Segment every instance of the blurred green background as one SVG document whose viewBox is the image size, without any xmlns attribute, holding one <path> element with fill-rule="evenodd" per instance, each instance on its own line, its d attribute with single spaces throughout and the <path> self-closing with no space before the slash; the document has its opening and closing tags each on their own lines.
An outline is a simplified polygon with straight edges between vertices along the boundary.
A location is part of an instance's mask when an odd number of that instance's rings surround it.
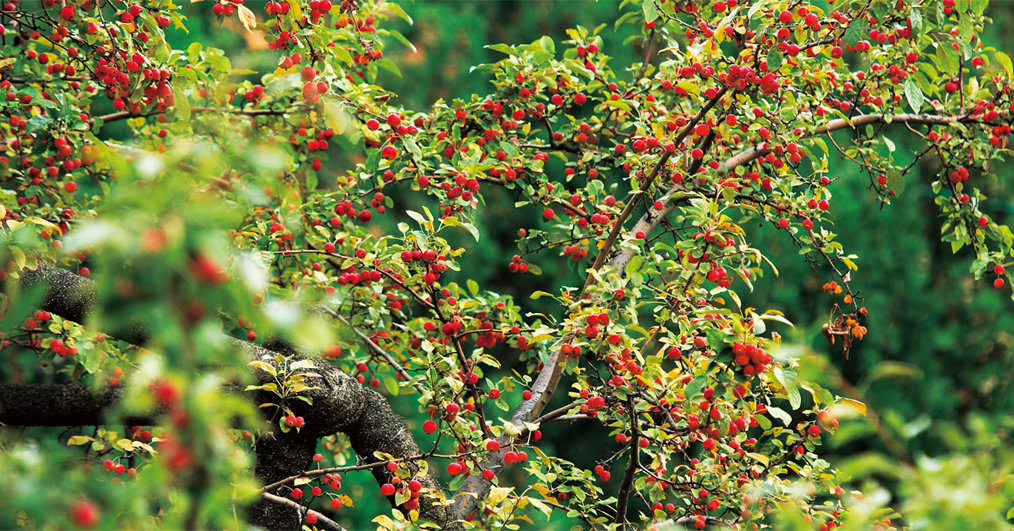
<svg viewBox="0 0 1014 531">
<path fill-rule="evenodd" d="M 836 385 L 832 375 L 827 386 L 842 394 L 858 392 L 882 421 L 879 434 L 864 419 L 845 419 L 838 434 L 826 438 L 822 456 L 855 476 L 857 486 L 904 513 L 908 522 L 946 529 L 1002 525 L 1004 511 L 987 500 L 964 500 L 980 491 L 1001 492 L 993 474 L 1011 469 L 1010 447 L 1014 413 L 1014 307 L 1008 290 L 994 290 L 989 278 L 976 282 L 967 271 L 974 257 L 967 248 L 954 255 L 940 240 L 940 223 L 929 187 L 937 169 L 929 161 L 910 174 L 906 193 L 883 209 L 865 177 L 849 162 L 833 157 L 831 168 L 842 179 L 834 186 L 833 231 L 848 252 L 858 254 L 860 270 L 852 276 L 869 309 L 868 334 L 843 361 L 840 346 L 829 346 L 819 331 L 835 300 L 821 291 L 821 285 L 832 279 L 828 270 L 811 271 L 790 240 L 773 230 L 755 228 L 751 238 L 778 266 L 781 276 L 767 275 L 743 301 L 749 307 L 781 310 L 797 327 L 778 329 L 788 343 L 805 346 L 829 359 L 848 384 Z M 384 71 L 378 83 L 396 93 L 406 109 L 424 110 L 437 99 L 468 98 L 490 92 L 489 79 L 469 72 L 470 66 L 500 60 L 501 54 L 483 48 L 486 43 L 527 43 L 549 34 L 558 43 L 566 39 L 565 29 L 580 24 L 590 29 L 607 22 L 602 34 L 617 75 L 624 75 L 622 65 L 639 61 L 644 52 L 635 44 L 621 45 L 636 29 L 628 25 L 614 31 L 612 22 L 618 17 L 620 2 L 562 1 L 408 2 L 404 5 L 415 25 L 396 19 L 387 26 L 399 30 L 417 47 L 414 52 L 391 39 L 384 53 L 401 67 L 403 78 Z M 484 288 L 512 296 L 529 311 L 559 315 L 556 307 L 526 298 L 534 290 L 554 291 L 561 285 L 578 283 L 576 269 L 558 256 L 538 256 L 544 275 L 509 275 L 506 266 L 517 249 L 513 241 L 518 228 L 537 226 L 541 212 L 535 208 L 516 210 L 506 190 L 486 190 L 479 228 L 486 237 L 478 245 L 469 237 L 453 242 L 468 249 L 460 266 Z M 220 28 L 207 3 L 186 4 L 190 33 L 169 35 L 179 50 L 194 41 L 225 49 L 236 67 L 270 72 L 277 57 L 231 19 Z M 585 466 L 593 466 L 602 442 L 591 423 L 548 426 L 541 446 L 548 454 L 564 455 Z M 339 513 L 338 522 L 351 529 L 371 528 L 370 519 L 390 510 L 370 475 L 352 473 L 344 482 L 357 508 Z M 1008 2 L 994 2 L 987 14 L 996 22 L 982 37 L 985 45 L 1006 49 L 1014 27 L 1014 11 Z M 1003 167 L 998 180 L 985 186 L 990 197 L 1014 198 L 1013 172 Z M 1014 202 L 992 199 L 983 210 L 1001 224 L 1014 222 Z M 895 138 L 901 154 L 920 149 L 903 128 L 884 130 Z M 336 175 L 360 159 L 332 148 L 330 165 Z M 395 191 L 396 211 L 384 221 L 393 225 L 411 200 Z M 404 415 L 418 426 L 423 420 L 411 403 L 394 401 Z M 905 473 L 899 463 L 909 457 L 922 465 Z M 553 528 L 567 528 L 575 523 L 554 515 Z M 246 2 L 261 17 L 264 3 Z M 898 442 L 894 447 L 884 444 L 884 432 Z M 545 518 L 532 515 L 541 528 Z"/>
</svg>

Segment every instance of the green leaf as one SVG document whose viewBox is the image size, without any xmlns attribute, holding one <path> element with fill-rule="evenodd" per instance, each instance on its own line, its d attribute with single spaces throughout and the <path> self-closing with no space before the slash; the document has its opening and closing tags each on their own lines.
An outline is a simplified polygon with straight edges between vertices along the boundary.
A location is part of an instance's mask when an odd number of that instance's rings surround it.
<svg viewBox="0 0 1014 531">
<path fill-rule="evenodd" d="M 414 156 L 417 161 L 422 159 L 422 154 L 421 150 L 417 144 L 410 138 L 404 136 L 403 142 L 407 150 Z"/>
<path fill-rule="evenodd" d="M 399 67 L 395 63 L 389 59 L 384 58 L 375 62 L 376 65 L 385 69 L 393 73 L 399 77 L 403 77 Z"/>
<path fill-rule="evenodd" d="M 173 85 L 172 90 L 174 97 L 174 107 L 178 112 L 181 118 L 185 121 L 189 121 L 191 117 L 191 111 L 190 104 L 182 88 L 177 85 Z"/>
<path fill-rule="evenodd" d="M 784 423 L 785 426 L 789 426 L 791 423 L 791 416 L 786 412 L 780 408 L 776 407 L 768 407 L 767 412 Z"/>
<path fill-rule="evenodd" d="M 332 51 L 336 57 L 346 64 L 349 67 L 353 66 L 353 59 L 350 53 L 343 47 L 339 45 L 328 49 Z"/>
<path fill-rule="evenodd" d="M 42 114 L 31 117 L 26 124 L 26 133 L 31 134 L 39 130 L 45 129 L 47 127 L 54 121 L 49 115 L 40 115 Z"/>
<path fill-rule="evenodd" d="M 393 29 L 388 29 L 389 33 L 396 38 L 400 42 L 407 47 L 412 50 L 413 53 L 417 52 L 416 48 L 403 34 L 398 31 Z"/>
<path fill-rule="evenodd" d="M 198 63 L 200 59 L 200 54 L 203 49 L 203 45 L 199 42 L 195 42 L 190 44 L 187 50 L 188 59 L 193 63 Z"/>
<path fill-rule="evenodd" d="M 232 71 L 231 62 L 228 57 L 221 55 L 209 55 L 205 60 L 216 70 L 223 72 L 228 72 Z"/>
<path fill-rule="evenodd" d="M 860 20 L 853 19 L 849 24 L 844 35 L 844 42 L 851 47 L 856 45 L 863 38 L 865 24 Z"/>
<path fill-rule="evenodd" d="M 373 174 L 377 171 L 380 161 L 381 149 L 375 149 L 370 152 L 364 165 L 364 168 L 367 173 Z"/>
<path fill-rule="evenodd" d="M 772 47 L 772 48 L 768 54 L 767 57 L 768 66 L 769 70 L 777 70 L 781 65 L 783 61 L 783 57 L 776 47 Z"/>
<path fill-rule="evenodd" d="M 467 279 L 466 284 L 470 292 L 473 296 L 477 296 L 479 291 L 479 287 L 476 281 L 471 279 Z"/>
<path fill-rule="evenodd" d="M 911 21 L 913 36 L 920 34 L 923 25 L 923 21 L 921 13 L 917 6 L 913 5 L 910 11 L 909 18 Z"/>
<path fill-rule="evenodd" d="M 940 70 L 944 73 L 952 75 L 956 75 L 959 64 L 958 52 L 947 44 L 940 44 L 932 57 Z"/>
<path fill-rule="evenodd" d="M 448 217 L 443 220 L 444 224 L 449 226 L 453 226 L 462 227 L 469 231 L 476 240 L 479 241 L 480 235 L 477 227 L 472 224 L 467 222 L 463 222 L 455 217 Z M 531 265 L 530 268 L 531 271 Z"/>
<path fill-rule="evenodd" d="M 382 381 L 386 389 L 392 396 L 396 396 L 400 393 L 400 388 L 395 378 L 390 376 L 383 376 Z"/>
<path fill-rule="evenodd" d="M 411 25 L 415 24 L 413 20 L 400 5 L 392 3 L 387 3 L 383 5 L 387 10 L 392 12 L 403 19 Z"/>
<path fill-rule="evenodd" d="M 644 0 L 642 7 L 643 7 L 643 11 L 645 22 L 648 23 L 655 21 L 659 16 L 658 8 L 653 0 Z"/>
<path fill-rule="evenodd" d="M 913 78 L 911 75 L 906 80 L 904 86 L 904 90 L 906 98 L 911 109 L 915 113 L 919 113 L 922 106 L 925 100 L 924 95 L 920 86 Z"/>
<path fill-rule="evenodd" d="M 552 38 L 547 35 L 544 36 L 539 39 L 539 45 L 545 50 L 551 54 L 555 56 L 555 43 Z"/>
<path fill-rule="evenodd" d="M 1003 67 L 1007 74 L 1009 78 L 1014 77 L 1014 68 L 1012 68 L 1012 62 L 1009 56 L 1005 53 L 997 51 L 995 55 L 998 61 Z"/>
<path fill-rule="evenodd" d="M 905 182 L 900 172 L 896 170 L 892 170 L 888 172 L 888 185 L 891 190 L 894 191 L 895 197 L 901 196 L 905 189 Z"/>
<path fill-rule="evenodd" d="M 959 37 L 966 42 L 970 41 L 973 34 L 973 30 L 971 17 L 964 15 L 960 17 L 959 24 Z"/>
<path fill-rule="evenodd" d="M 504 53 L 512 56 L 517 55 L 516 50 L 512 46 L 505 44 L 494 44 L 485 46 L 485 48 Z"/>
<path fill-rule="evenodd" d="M 688 400 L 702 391 L 708 379 L 706 375 L 700 375 L 694 377 L 684 390 L 684 397 Z"/>
<path fill-rule="evenodd" d="M 747 14 L 747 18 L 752 21 L 756 13 L 764 7 L 768 3 L 767 0 L 760 0 L 752 3 L 752 4 Z"/>
</svg>

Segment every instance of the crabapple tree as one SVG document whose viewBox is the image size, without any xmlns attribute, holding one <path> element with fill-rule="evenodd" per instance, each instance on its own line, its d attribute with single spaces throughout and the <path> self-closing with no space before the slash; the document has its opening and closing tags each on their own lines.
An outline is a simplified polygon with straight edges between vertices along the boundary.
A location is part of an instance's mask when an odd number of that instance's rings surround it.
<svg viewBox="0 0 1014 531">
<path fill-rule="evenodd" d="M 770 328 L 789 322 L 781 313 L 749 307 L 751 287 L 778 271 L 767 250 L 752 245 L 750 223 L 775 230 L 826 278 L 830 316 L 823 333 L 845 353 L 875 327 L 863 304 L 858 256 L 838 243 L 833 228 L 836 167 L 857 166 L 884 205 L 904 192 L 912 173 L 932 168 L 944 242 L 972 250 L 971 276 L 1008 291 L 1014 234 L 980 211 L 997 162 L 1010 152 L 1012 59 L 980 42 L 987 0 L 800 0 L 628 0 L 601 27 L 568 29 L 568 40 L 489 45 L 501 60 L 475 68 L 492 82 L 488 93 L 408 110 L 376 80 L 380 71 L 399 72 L 385 48 L 412 44 L 386 22 L 409 13 L 386 0 L 218 1 L 209 10 L 222 23 L 266 42 L 278 65 L 264 72 L 240 69 L 218 48 L 171 42 L 188 22 L 171 0 L 10 0 L 0 8 L 2 116 L 0 294 L 0 405 L 3 527 L 336 528 L 358 501 L 342 490 L 343 476 L 370 472 L 391 508 L 371 517 L 378 527 L 495 528 L 563 521 L 606 530 L 671 522 L 688 527 L 891 526 L 892 510 L 853 510 L 859 498 L 818 451 L 843 414 L 865 414 L 865 405 L 812 382 L 803 359 Z M 476 219 L 493 200 L 541 215 L 541 223 L 513 226 L 519 251 L 509 262 L 490 265 L 517 277 L 572 268 L 581 282 L 551 281 L 552 292 L 494 294 L 460 267 L 465 241 L 487 239 Z M 608 433 L 593 459 L 540 448 L 542 436 L 592 422 Z M 643 62 L 614 65 L 601 34 L 625 27 Z M 552 313 L 532 313 L 532 299 L 551 300 Z M 116 127 L 131 140 L 111 141 Z"/>
</svg>

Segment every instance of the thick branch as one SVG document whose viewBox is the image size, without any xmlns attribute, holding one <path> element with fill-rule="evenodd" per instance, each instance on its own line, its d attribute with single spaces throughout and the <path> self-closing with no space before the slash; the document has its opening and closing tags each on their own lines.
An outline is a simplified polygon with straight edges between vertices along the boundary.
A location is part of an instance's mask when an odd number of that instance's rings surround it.
<svg viewBox="0 0 1014 531">
<path fill-rule="evenodd" d="M 313 406 L 294 400 L 290 405 L 295 414 L 305 418 L 306 427 L 299 432 L 270 434 L 258 441 L 256 476 L 265 484 L 270 484 L 310 469 L 318 438 L 340 432 L 347 435 L 354 450 L 367 464 L 378 461 L 373 452 L 381 451 L 397 459 L 417 457 L 421 454 L 404 419 L 394 412 L 384 397 L 360 384 L 355 378 L 321 358 L 307 358 L 292 351 L 293 359 L 311 359 L 315 367 L 303 370 L 321 375 L 305 379 L 308 385 L 318 389 L 304 392 L 313 402 Z M 103 424 L 121 393 L 114 389 L 98 392 L 81 385 L 49 385 L 0 384 L 0 423 L 25 426 L 50 425 L 74 426 Z M 43 289 L 42 309 L 72 321 L 83 322 L 98 303 L 95 282 L 56 267 L 40 263 L 38 270 L 20 270 L 22 288 Z M 288 509 L 262 500 L 254 505 L 252 523 L 272 529 L 299 529 L 300 516 Z M 455 528 L 454 519 L 445 506 L 434 504 L 432 499 L 420 499 L 420 516 L 444 527 Z M 272 363 L 278 352 L 239 340 L 233 340 L 234 345 L 245 352 L 248 358 Z M 115 336 L 142 344 L 149 337 L 143 323 L 136 323 Z M 432 475 L 416 476 L 426 488 L 439 491 L 442 487 Z M 387 470 L 379 467 L 372 472 L 380 483 L 388 482 Z M 254 371 L 259 383 L 267 383 L 273 379 L 265 372 Z M 155 411 L 150 418 L 131 420 L 137 424 L 153 424 L 158 416 Z M 257 403 L 270 401 L 277 398 L 262 391 Z M 409 467 L 417 471 L 417 466 L 410 462 Z"/>
<path fill-rule="evenodd" d="M 0 425 L 23 426 L 67 426 L 100 425 L 110 420 L 109 415 L 118 403 L 123 391 L 120 387 L 108 388 L 102 391 L 94 391 L 89 387 L 81 385 L 41 384 L 0 384 Z M 118 421 L 130 425 L 152 425 L 156 415 L 148 415 L 122 419 Z"/>
</svg>

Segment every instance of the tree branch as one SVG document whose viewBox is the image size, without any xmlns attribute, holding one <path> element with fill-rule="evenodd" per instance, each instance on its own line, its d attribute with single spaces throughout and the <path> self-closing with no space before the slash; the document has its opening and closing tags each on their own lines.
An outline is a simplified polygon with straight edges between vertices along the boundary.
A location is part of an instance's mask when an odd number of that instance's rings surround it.
<svg viewBox="0 0 1014 531">
<path fill-rule="evenodd" d="M 307 378 L 308 386 L 317 388 L 304 394 L 312 400 L 312 406 L 297 400 L 291 404 L 294 414 L 306 418 L 306 427 L 299 432 L 280 433 L 258 440 L 256 476 L 266 485 L 311 469 L 318 438 L 340 432 L 347 435 L 354 451 L 367 463 L 381 461 L 373 455 L 378 451 L 391 455 L 396 459 L 415 458 L 421 454 L 404 419 L 394 412 L 383 396 L 363 386 L 353 377 L 321 358 L 310 358 L 290 350 L 282 353 L 313 361 L 314 366 L 299 372 L 314 372 L 320 376 Z M 0 422 L 9 425 L 97 425 L 106 422 L 105 413 L 116 404 L 120 391 L 113 389 L 96 394 L 83 385 L 46 386 L 27 384 L 0 384 Z M 21 269 L 21 288 L 43 289 L 41 308 L 69 320 L 83 322 L 99 305 L 95 283 L 68 271 L 41 262 L 37 270 Z M 299 528 L 295 515 L 258 501 L 253 508 L 252 524 L 273 529 Z M 420 516 L 435 522 L 446 528 L 459 528 L 448 509 L 429 498 L 420 498 Z M 272 363 L 278 352 L 233 338 L 232 343 L 250 358 Z M 150 337 L 143 322 L 124 327 L 124 333 L 112 336 L 143 344 Z M 443 487 L 430 473 L 416 476 L 428 490 L 440 491 Z M 379 484 L 388 482 L 388 473 L 382 466 L 372 470 Z M 274 396 L 262 390 L 256 397 L 258 403 L 270 401 Z M 262 371 L 253 371 L 262 384 L 271 380 L 270 375 Z M 154 424 L 154 419 L 137 419 L 137 424 Z M 418 465 L 409 462 L 408 467 L 417 473 Z M 40 415 L 42 411 L 50 413 L 51 418 Z"/>
<path fill-rule="evenodd" d="M 956 122 L 968 121 L 972 118 L 967 114 L 950 116 L 923 114 L 871 114 L 854 117 L 850 122 L 844 119 L 836 119 L 807 133 L 806 138 L 831 133 L 838 130 L 877 123 L 885 123 L 889 120 L 894 123 L 933 125 L 944 125 Z M 671 200 L 673 194 L 682 188 L 678 185 L 674 185 L 665 191 L 662 201 L 664 205 L 662 210 L 655 212 L 647 211 L 632 229 L 632 231 L 642 231 L 648 238 L 658 226 L 678 205 Z M 740 152 L 723 162 L 718 171 L 720 175 L 725 175 L 738 167 L 765 156 L 770 152 L 759 145 L 755 145 Z M 633 256 L 634 252 L 626 249 L 610 261 L 609 265 L 622 268 Z"/>
<path fill-rule="evenodd" d="M 282 115 L 296 112 L 292 109 L 283 109 L 279 110 L 267 109 L 220 109 L 212 107 L 198 106 L 194 106 L 190 108 L 190 112 L 220 112 L 238 115 L 251 116 L 263 116 Z M 134 114 L 129 111 L 120 111 L 97 117 L 94 119 L 101 119 L 103 123 L 107 123 L 131 118 L 162 114 L 167 111 L 139 114 Z"/>
<path fill-rule="evenodd" d="M 271 494 L 265 493 L 262 495 L 264 499 L 272 503 L 280 505 L 303 512 L 304 511 L 308 514 L 312 514 L 316 516 L 317 520 L 317 524 L 321 527 L 335 531 L 345 531 L 345 529 L 335 522 L 321 513 L 304 507 L 298 503 L 292 500 Z"/>
</svg>

